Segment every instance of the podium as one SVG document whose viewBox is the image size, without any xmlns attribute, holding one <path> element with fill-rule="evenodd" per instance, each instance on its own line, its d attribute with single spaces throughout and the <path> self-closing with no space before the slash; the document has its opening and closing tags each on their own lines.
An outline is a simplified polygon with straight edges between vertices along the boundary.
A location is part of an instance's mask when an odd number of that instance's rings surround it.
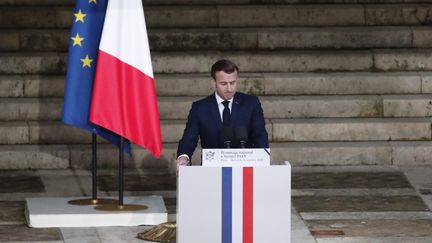
<svg viewBox="0 0 432 243">
<path fill-rule="evenodd" d="M 269 243 L 290 243 L 291 227 L 291 168 L 289 164 L 276 166 L 264 165 L 255 166 L 251 163 L 244 162 L 235 164 L 235 160 L 230 166 L 225 160 L 222 166 L 215 165 L 199 166 L 181 166 L 179 170 L 177 204 L 177 243 Z"/>
</svg>

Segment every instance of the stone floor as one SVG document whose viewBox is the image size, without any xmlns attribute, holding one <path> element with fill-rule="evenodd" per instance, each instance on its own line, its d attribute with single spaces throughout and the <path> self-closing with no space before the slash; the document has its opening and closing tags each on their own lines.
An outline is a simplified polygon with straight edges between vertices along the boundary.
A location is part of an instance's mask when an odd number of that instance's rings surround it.
<svg viewBox="0 0 432 243">
<path fill-rule="evenodd" d="M 381 243 L 432 242 L 432 176 L 432 167 L 297 167 L 293 168 L 292 189 L 293 200 L 292 217 L 292 243 L 336 243 L 341 242 L 358 243 L 377 242 Z M 0 242 L 146 242 L 136 238 L 137 233 L 145 230 L 148 226 L 130 227 L 57 228 L 35 229 L 27 227 L 23 212 L 25 198 L 39 196 L 91 196 L 91 172 L 83 170 L 33 170 L 31 171 L 0 171 Z M 125 174 L 125 195 L 145 195 L 158 194 L 164 197 L 171 221 L 175 219 L 176 177 L 158 170 L 127 170 Z M 99 170 L 99 196 L 117 196 L 117 170 Z"/>
</svg>

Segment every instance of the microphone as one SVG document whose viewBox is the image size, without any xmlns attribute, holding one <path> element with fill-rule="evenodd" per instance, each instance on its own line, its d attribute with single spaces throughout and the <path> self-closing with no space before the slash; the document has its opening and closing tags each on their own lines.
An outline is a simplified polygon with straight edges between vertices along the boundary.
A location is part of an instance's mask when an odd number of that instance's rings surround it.
<svg viewBox="0 0 432 243">
<path fill-rule="evenodd" d="M 235 129 L 235 136 L 239 144 L 240 148 L 246 148 L 246 146 L 248 138 L 248 133 L 246 127 L 244 127 L 243 126 Z"/>
<path fill-rule="evenodd" d="M 221 133 L 221 143 L 223 144 L 224 148 L 231 148 L 232 142 L 234 136 L 233 135 L 233 129 L 229 127 L 223 127 Z"/>
</svg>

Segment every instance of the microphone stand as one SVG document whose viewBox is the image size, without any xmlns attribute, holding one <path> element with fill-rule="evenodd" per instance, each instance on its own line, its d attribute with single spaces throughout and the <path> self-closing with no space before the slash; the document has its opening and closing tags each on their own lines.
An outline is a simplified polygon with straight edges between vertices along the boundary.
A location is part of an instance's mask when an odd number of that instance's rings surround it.
<svg viewBox="0 0 432 243">
<path fill-rule="evenodd" d="M 231 147 L 231 141 L 229 140 L 225 141 L 223 142 L 225 143 L 223 143 L 225 147 L 225 148 L 230 149 Z"/>
</svg>

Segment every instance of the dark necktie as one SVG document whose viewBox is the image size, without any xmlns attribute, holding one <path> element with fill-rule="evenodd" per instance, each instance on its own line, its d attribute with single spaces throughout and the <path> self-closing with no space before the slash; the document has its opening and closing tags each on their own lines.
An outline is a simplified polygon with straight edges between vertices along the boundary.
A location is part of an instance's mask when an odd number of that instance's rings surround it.
<svg viewBox="0 0 432 243">
<path fill-rule="evenodd" d="M 228 127 L 226 126 L 230 126 L 230 112 L 229 108 L 228 104 L 229 106 L 229 101 L 223 101 L 222 103 L 224 106 L 224 108 L 222 116 L 223 126 Z"/>
</svg>

